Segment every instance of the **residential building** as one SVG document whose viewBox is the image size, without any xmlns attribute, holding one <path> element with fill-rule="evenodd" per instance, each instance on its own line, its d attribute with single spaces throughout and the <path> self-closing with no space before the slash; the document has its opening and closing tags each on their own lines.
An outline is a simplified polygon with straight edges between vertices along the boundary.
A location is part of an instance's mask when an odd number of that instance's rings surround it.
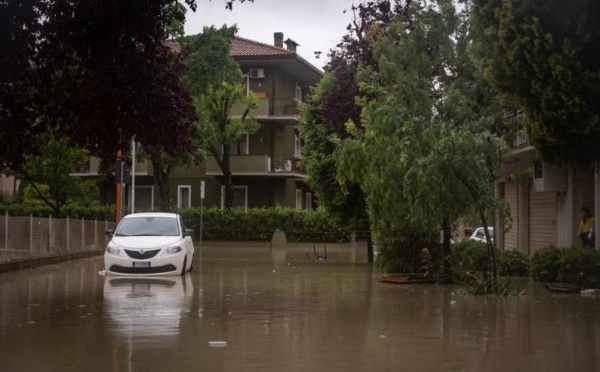
<svg viewBox="0 0 600 372">
<path fill-rule="evenodd" d="M 537 159 L 534 147 L 529 142 L 527 136 L 523 131 L 511 145 L 510 151 L 503 159 L 502 173 L 497 182 L 497 196 L 507 201 L 511 209 L 512 225 L 509 219 L 501 216 L 498 221 L 496 238 L 498 249 L 514 249 L 527 254 L 531 254 L 541 247 L 552 245 L 559 247 L 581 246 L 576 236 L 582 207 L 587 207 L 593 212 L 600 212 L 600 179 L 597 171 L 577 172 L 564 168 L 556 167 Z M 600 219 L 595 219 L 595 231 L 599 231 Z M 595 240 L 597 248 L 599 238 Z"/>
<path fill-rule="evenodd" d="M 276 32 L 272 45 L 235 36 L 231 46 L 231 55 L 240 65 L 243 75 L 243 82 L 248 92 L 253 91 L 259 98 L 258 106 L 249 113 L 262 124 L 261 130 L 252 134 L 245 134 L 232 147 L 231 166 L 236 193 L 234 206 L 250 208 L 282 206 L 313 210 L 314 202 L 311 191 L 306 183 L 306 174 L 299 164 L 302 145 L 298 131 L 299 120 L 298 109 L 311 87 L 319 82 L 323 72 L 308 62 L 297 53 L 298 44 L 290 39 L 285 40 L 282 33 Z M 175 169 L 171 174 L 169 181 L 171 205 L 178 208 L 185 208 L 203 205 L 207 207 L 223 206 L 224 187 L 218 181 L 222 173 L 214 157 L 209 157 L 204 163 L 197 166 Z M 127 186 L 125 194 L 127 205 L 131 205 L 133 196 L 136 211 L 155 209 L 158 205 L 158 193 L 154 185 L 152 166 L 148 162 L 135 164 L 135 194 L 131 194 L 131 186 Z M 109 202 L 115 201 L 114 187 L 108 187 L 104 199 Z M 240 105 L 232 108 L 231 117 L 240 117 L 245 109 Z M 204 197 L 201 201 L 201 182 L 204 182 Z"/>
</svg>

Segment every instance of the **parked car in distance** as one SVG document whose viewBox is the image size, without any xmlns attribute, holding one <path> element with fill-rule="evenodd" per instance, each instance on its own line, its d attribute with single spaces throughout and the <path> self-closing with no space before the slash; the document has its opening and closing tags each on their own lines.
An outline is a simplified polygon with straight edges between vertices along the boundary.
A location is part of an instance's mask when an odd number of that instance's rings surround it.
<svg viewBox="0 0 600 372">
<path fill-rule="evenodd" d="M 472 234 L 468 239 L 470 240 L 474 240 L 484 242 L 486 242 L 485 232 L 483 227 L 479 227 L 474 230 Z M 492 227 L 488 227 L 488 229 L 492 243 L 494 240 L 494 228 Z"/>
<path fill-rule="evenodd" d="M 105 269 L 106 275 L 183 275 L 193 268 L 194 248 L 192 238 L 193 230 L 186 228 L 180 215 L 173 213 L 134 213 L 126 216 L 121 220 L 116 229 L 106 230 L 106 235 L 112 237 L 106 248 L 104 256 Z"/>
</svg>

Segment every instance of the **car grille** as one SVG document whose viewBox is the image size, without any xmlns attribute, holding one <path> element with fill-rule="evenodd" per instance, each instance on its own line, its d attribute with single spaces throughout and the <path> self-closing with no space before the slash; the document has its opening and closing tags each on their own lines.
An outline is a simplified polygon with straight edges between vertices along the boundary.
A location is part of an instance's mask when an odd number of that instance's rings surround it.
<svg viewBox="0 0 600 372">
<path fill-rule="evenodd" d="M 142 254 L 141 251 L 125 249 L 126 254 L 130 257 L 136 259 L 148 259 L 153 257 L 157 255 L 160 250 L 161 249 L 144 251 L 143 252 Z"/>
<path fill-rule="evenodd" d="M 114 265 L 108 269 L 112 272 L 123 274 L 153 274 L 171 272 L 176 270 L 176 267 L 173 265 L 168 265 L 153 267 L 149 267 L 137 268 Z"/>
</svg>

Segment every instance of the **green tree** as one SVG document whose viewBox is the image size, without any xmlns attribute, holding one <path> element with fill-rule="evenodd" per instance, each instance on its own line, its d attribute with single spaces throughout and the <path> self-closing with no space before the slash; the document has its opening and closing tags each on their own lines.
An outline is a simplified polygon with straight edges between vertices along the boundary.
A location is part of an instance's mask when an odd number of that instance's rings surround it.
<svg viewBox="0 0 600 372">
<path fill-rule="evenodd" d="M 198 130 L 201 136 L 197 141 L 199 148 L 209 153 L 214 157 L 222 171 L 223 175 L 221 181 L 225 189 L 224 202 L 225 209 L 230 209 L 233 205 L 235 194 L 231 166 L 231 153 L 232 147 L 245 133 L 252 134 L 262 127 L 255 119 L 248 117 L 249 111 L 256 106 L 257 99 L 254 94 L 246 95 L 246 87 L 241 84 L 231 84 L 223 81 L 220 86 L 209 89 L 207 93 L 198 98 L 198 107 L 200 119 L 198 126 Z M 246 108 L 240 119 L 231 117 L 231 110 L 236 103 L 242 104 Z"/>
<path fill-rule="evenodd" d="M 583 167 L 600 160 L 600 147 L 596 146 L 600 139 L 600 107 L 597 103 L 600 98 L 600 59 L 597 52 L 600 48 L 600 30 L 597 25 L 600 14 L 600 2 L 593 0 L 577 0 L 566 3 L 556 0 L 541 1 L 531 0 L 473 0 L 471 18 L 474 40 L 472 51 L 478 67 L 493 86 L 515 99 L 526 116 L 529 139 L 544 160 L 554 163 Z"/>
<path fill-rule="evenodd" d="M 228 27 L 224 26 L 219 29 L 212 27 L 205 27 L 201 34 L 185 38 L 181 43 L 187 48 L 191 48 L 191 53 L 187 56 L 186 61 L 188 68 L 183 79 L 185 85 L 196 101 L 196 106 L 199 119 L 196 128 L 198 134 L 194 140 L 195 148 L 201 153 L 208 153 L 214 157 L 223 173 L 220 181 L 225 188 L 224 206 L 228 209 L 232 207 L 235 194 L 231 166 L 231 146 L 243 137 L 244 133 L 253 134 L 260 128 L 260 124 L 254 119 L 249 117 L 250 110 L 256 106 L 257 99 L 253 93 L 247 94 L 245 86 L 241 84 L 242 74 L 239 66 L 230 55 L 231 43 L 237 31 L 237 26 Z M 242 105 L 244 111 L 240 118 L 231 118 L 231 111 L 235 104 Z"/>
<path fill-rule="evenodd" d="M 86 150 L 71 147 L 66 139 L 58 139 L 49 133 L 39 138 L 40 150 L 40 155 L 26 155 L 24 164 L 17 173 L 21 178 L 27 181 L 29 187 L 33 189 L 34 194 L 44 203 L 52 208 L 54 217 L 61 218 L 61 208 L 68 202 L 82 197 L 88 189 L 81 181 L 70 175 L 77 165 L 84 163 L 90 159 Z"/>
<path fill-rule="evenodd" d="M 485 214 L 497 206 L 491 185 L 500 160 L 499 141 L 490 129 L 494 123 L 491 119 L 498 114 L 493 104 L 497 98 L 491 89 L 473 74 L 464 49 L 468 43 L 469 34 L 465 17 L 458 14 L 451 1 L 440 0 L 412 7 L 402 14 L 395 17 L 390 25 L 371 35 L 373 53 L 378 69 L 367 68 L 359 76 L 360 86 L 364 94 L 362 116 L 364 131 L 356 130 L 352 122 L 347 125 L 349 132 L 355 135 L 342 141 L 336 152 L 338 175 L 342 180 L 348 179 L 359 183 L 366 194 L 374 233 L 382 254 L 377 256 L 381 268 L 415 270 L 419 264 L 419 251 L 423 248 L 432 248 L 439 244 L 439 227 L 443 226 L 447 232 L 450 223 L 473 208 Z M 450 253 L 449 243 L 442 252 L 443 258 Z M 490 260 L 494 262 L 493 251 L 490 244 Z"/>
</svg>

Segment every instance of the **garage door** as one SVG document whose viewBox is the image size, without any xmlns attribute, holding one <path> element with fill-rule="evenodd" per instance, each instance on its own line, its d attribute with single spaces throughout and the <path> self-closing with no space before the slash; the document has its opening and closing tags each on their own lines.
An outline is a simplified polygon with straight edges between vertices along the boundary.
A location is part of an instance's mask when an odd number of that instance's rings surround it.
<svg viewBox="0 0 600 372">
<path fill-rule="evenodd" d="M 529 214 L 529 245 L 530 253 L 533 253 L 536 249 L 550 245 L 557 245 L 557 201 L 555 192 L 535 192 L 530 187 Z"/>
<path fill-rule="evenodd" d="M 510 229 L 507 229 L 508 221 L 505 221 L 504 228 L 505 226 L 504 237 L 504 249 L 514 249 L 518 248 L 518 222 L 519 218 L 518 213 L 518 184 L 515 182 L 508 182 L 504 184 L 504 197 L 510 208 L 512 220 L 512 225 Z"/>
</svg>

